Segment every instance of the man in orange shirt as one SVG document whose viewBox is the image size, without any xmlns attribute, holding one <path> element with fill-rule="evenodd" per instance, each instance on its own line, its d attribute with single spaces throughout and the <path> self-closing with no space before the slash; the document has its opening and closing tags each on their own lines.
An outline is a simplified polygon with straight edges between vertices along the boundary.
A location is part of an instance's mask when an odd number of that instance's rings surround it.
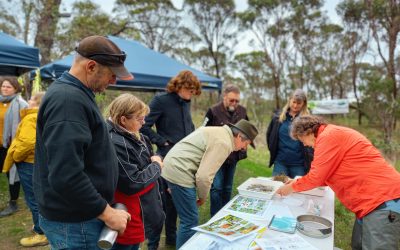
<svg viewBox="0 0 400 250">
<path fill-rule="evenodd" d="M 286 185 L 276 191 L 281 195 L 288 195 L 293 192 L 305 191 L 320 186 L 330 186 L 340 201 L 351 211 L 356 215 L 357 219 L 354 224 L 352 242 L 352 249 L 395 249 L 399 249 L 400 231 L 400 173 L 387 163 L 378 150 L 372 145 L 370 141 L 361 134 L 353 129 L 327 124 L 321 118 L 314 116 L 303 116 L 295 119 L 292 124 L 291 135 L 294 139 L 300 140 L 305 146 L 310 146 L 314 148 L 314 158 L 309 173 L 300 179 L 287 181 Z"/>
</svg>

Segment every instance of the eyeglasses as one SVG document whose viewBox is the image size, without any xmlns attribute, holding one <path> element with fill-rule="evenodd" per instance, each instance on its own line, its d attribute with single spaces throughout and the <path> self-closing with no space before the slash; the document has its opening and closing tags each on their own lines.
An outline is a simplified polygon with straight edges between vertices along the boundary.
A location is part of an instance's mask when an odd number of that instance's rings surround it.
<svg viewBox="0 0 400 250">
<path fill-rule="evenodd" d="M 145 116 L 141 116 L 133 118 L 138 122 L 140 123 L 144 123 L 145 121 Z"/>
<path fill-rule="evenodd" d="M 231 103 L 238 103 L 241 101 L 238 99 L 228 99 L 228 102 Z"/>
</svg>

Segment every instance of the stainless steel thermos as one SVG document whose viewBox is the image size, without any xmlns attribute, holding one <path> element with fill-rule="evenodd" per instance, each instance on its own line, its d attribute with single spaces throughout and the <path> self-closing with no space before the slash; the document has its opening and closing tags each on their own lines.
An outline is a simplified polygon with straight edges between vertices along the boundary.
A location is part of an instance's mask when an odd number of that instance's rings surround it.
<svg viewBox="0 0 400 250">
<path fill-rule="evenodd" d="M 104 225 L 104 226 L 100 234 L 97 244 L 98 247 L 105 250 L 111 249 L 118 235 L 118 232 L 109 228 L 108 226 Z M 125 205 L 121 203 L 117 203 L 112 206 L 113 208 L 122 210 L 127 211 L 127 209 Z"/>
</svg>

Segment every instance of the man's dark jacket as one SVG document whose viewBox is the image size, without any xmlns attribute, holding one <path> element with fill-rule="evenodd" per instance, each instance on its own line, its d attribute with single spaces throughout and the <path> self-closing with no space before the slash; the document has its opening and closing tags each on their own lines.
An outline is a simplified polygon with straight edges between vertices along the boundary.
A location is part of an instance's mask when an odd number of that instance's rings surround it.
<svg viewBox="0 0 400 250">
<path fill-rule="evenodd" d="M 275 113 L 268 127 L 266 135 L 266 139 L 269 151 L 270 151 L 270 156 L 269 167 L 271 167 L 274 163 L 278 153 L 279 135 L 279 129 L 281 125 L 279 121 L 279 113 Z M 313 149 L 309 147 L 304 147 L 303 143 L 300 143 L 302 150 L 304 154 L 304 158 L 305 162 L 306 172 L 310 169 L 311 163 L 313 159 Z"/>
<path fill-rule="evenodd" d="M 221 126 L 230 124 L 234 124 L 240 120 L 244 119 L 248 120 L 246 109 L 240 105 L 236 108 L 234 112 L 229 112 L 224 106 L 223 102 L 219 102 L 210 108 L 208 110 L 205 117 L 206 120 L 204 126 Z M 248 156 L 245 150 L 241 150 L 232 152 L 224 163 L 225 164 L 236 164 L 239 160 L 244 159 Z"/>
<path fill-rule="evenodd" d="M 162 93 L 153 97 L 149 105 L 150 109 L 150 114 L 146 116 L 145 123 L 141 130 L 144 135 L 148 136 L 152 143 L 157 145 L 157 153 L 164 157 L 172 147 L 175 144 L 195 130 L 194 123 L 193 125 L 190 109 L 190 101 L 183 100 L 177 93 Z M 154 124 L 157 130 L 155 131 L 151 128 Z M 168 146 L 163 145 L 168 142 Z"/>
<path fill-rule="evenodd" d="M 40 107 L 37 120 L 37 134 L 33 182 L 35 197 L 38 203 L 40 214 L 50 220 L 65 222 L 80 222 L 95 218 L 103 212 L 107 204 L 112 202 L 117 183 L 118 173 L 118 168 L 115 150 L 111 142 L 104 119 L 95 101 L 93 92 L 82 84 L 78 79 L 66 72 L 62 76 L 50 85 Z"/>
</svg>

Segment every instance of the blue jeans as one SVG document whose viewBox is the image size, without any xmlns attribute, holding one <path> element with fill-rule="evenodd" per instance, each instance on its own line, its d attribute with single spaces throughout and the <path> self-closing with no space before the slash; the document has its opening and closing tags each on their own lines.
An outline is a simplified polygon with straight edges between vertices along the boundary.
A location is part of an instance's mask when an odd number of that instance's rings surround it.
<svg viewBox="0 0 400 250">
<path fill-rule="evenodd" d="M 38 205 L 35 199 L 33 191 L 32 177 L 34 164 L 25 162 L 19 162 L 21 163 L 16 163 L 18 173 L 23 190 L 25 195 L 25 199 L 26 203 L 30 210 L 32 215 L 33 224 L 34 224 L 33 230 L 37 233 L 39 234 L 43 234 L 43 232 L 39 225 L 39 218 Z"/>
<path fill-rule="evenodd" d="M 198 210 L 196 200 L 197 202 L 197 194 L 195 188 L 188 188 L 184 187 L 168 182 L 168 185 L 171 190 L 171 195 L 178 214 L 180 221 L 176 241 L 176 249 L 178 249 L 188 240 L 195 234 L 195 230 L 190 229 L 198 225 Z"/>
<path fill-rule="evenodd" d="M 276 161 L 275 160 L 274 164 L 272 176 L 281 175 L 279 174 L 284 174 L 289 177 L 291 178 L 295 178 L 297 176 L 304 176 L 306 173 L 306 168 L 303 163 L 303 165 L 286 165 Z"/>
<path fill-rule="evenodd" d="M 210 213 L 211 217 L 215 215 L 218 211 L 230 201 L 231 197 L 233 183 L 234 175 L 236 167 L 236 163 L 232 164 L 228 164 L 224 163 L 218 171 L 215 176 L 211 187 L 210 194 Z"/>
<path fill-rule="evenodd" d="M 140 244 L 129 245 L 125 245 L 117 243 L 115 243 L 111 249 L 112 250 L 138 250 L 139 248 Z"/>
<path fill-rule="evenodd" d="M 86 221 L 75 223 L 67 223 L 49 220 L 45 218 L 39 214 L 39 222 L 40 226 L 44 232 L 51 246 L 52 250 L 62 249 L 77 250 L 97 250 L 101 249 L 97 246 L 97 242 L 104 224 L 101 220 L 97 219 L 97 218 Z"/>
</svg>

